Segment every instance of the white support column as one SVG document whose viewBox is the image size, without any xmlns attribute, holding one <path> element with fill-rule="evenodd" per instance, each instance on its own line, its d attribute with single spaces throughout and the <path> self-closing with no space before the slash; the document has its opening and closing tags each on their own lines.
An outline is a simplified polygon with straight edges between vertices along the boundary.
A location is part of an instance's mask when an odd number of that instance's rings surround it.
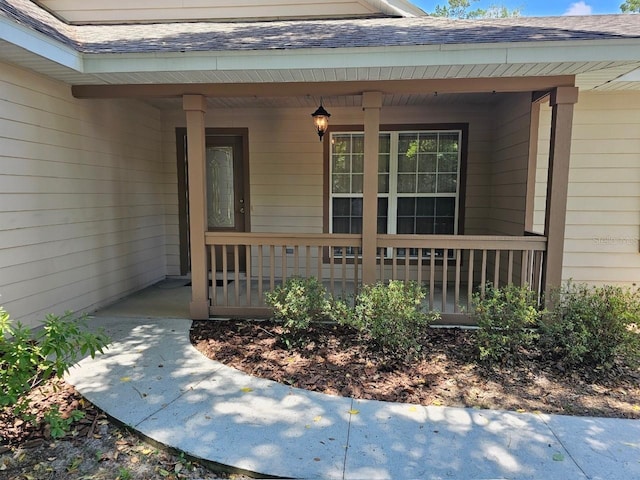
<svg viewBox="0 0 640 480">
<path fill-rule="evenodd" d="M 362 98 L 362 105 L 364 112 L 364 167 L 363 190 L 363 219 L 362 242 L 362 279 L 364 284 L 371 284 L 376 282 L 377 211 L 378 171 L 379 134 L 380 126 L 380 112 L 382 105 L 382 92 L 364 92 Z"/>
<path fill-rule="evenodd" d="M 205 126 L 206 98 L 201 95 L 183 95 L 183 108 L 186 114 L 187 132 L 188 183 L 189 187 L 188 191 L 190 238 L 190 250 L 192 285 L 192 297 L 190 305 L 191 319 L 209 319 L 209 289 L 207 252 L 205 242 L 205 234 L 207 227 L 206 185 L 206 163 Z"/>
<path fill-rule="evenodd" d="M 578 87 L 558 87 L 551 92 L 550 101 L 552 112 L 551 133 L 546 204 L 545 227 L 545 235 L 547 239 L 547 248 L 543 270 L 543 282 L 544 292 L 548 292 L 552 289 L 560 286 L 562 279 L 562 272 L 569 173 L 573 115 L 574 105 L 578 100 Z"/>
</svg>

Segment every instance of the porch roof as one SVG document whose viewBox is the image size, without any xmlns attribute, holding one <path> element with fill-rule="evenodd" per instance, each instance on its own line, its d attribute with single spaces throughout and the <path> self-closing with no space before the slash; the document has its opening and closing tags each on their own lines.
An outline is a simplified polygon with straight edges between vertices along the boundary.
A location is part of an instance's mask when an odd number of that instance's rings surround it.
<svg viewBox="0 0 640 480">
<path fill-rule="evenodd" d="M 506 19 L 460 20 L 433 17 L 397 18 L 365 18 L 330 20 L 298 20 L 263 22 L 210 22 L 119 25 L 68 25 L 29 0 L 0 0 L 0 56 L 72 84 L 225 83 L 262 83 L 312 81 L 388 80 L 567 75 L 582 75 L 582 88 L 640 88 L 640 82 L 620 82 L 611 86 L 609 82 L 640 67 L 640 23 L 634 15 L 617 15 L 574 17 L 523 17 Z"/>
</svg>

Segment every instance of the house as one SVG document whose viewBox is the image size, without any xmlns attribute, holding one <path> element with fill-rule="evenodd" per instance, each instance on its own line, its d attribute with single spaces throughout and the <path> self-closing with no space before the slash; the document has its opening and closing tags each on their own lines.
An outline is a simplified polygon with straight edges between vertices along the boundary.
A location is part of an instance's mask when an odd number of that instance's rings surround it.
<svg viewBox="0 0 640 480">
<path fill-rule="evenodd" d="M 317 275 L 337 294 L 349 293 L 361 283 L 394 278 L 419 280 L 429 288 L 431 306 L 459 319 L 473 291 L 487 282 L 525 284 L 542 293 L 566 280 L 634 285 L 640 280 L 640 23 L 634 15 L 498 19 L 469 21 L 430 17 L 405 0 L 278 1 L 256 0 L 239 6 L 225 0 L 169 0 L 153 6 L 141 0 L 111 7 L 95 0 L 0 0 L 0 301 L 14 317 L 32 323 L 50 311 L 90 311 L 170 276 L 189 276 L 192 282 L 191 318 L 265 313 L 262 294 L 292 275 Z M 320 105 L 330 113 L 328 129 L 319 140 L 311 115 Z"/>
</svg>

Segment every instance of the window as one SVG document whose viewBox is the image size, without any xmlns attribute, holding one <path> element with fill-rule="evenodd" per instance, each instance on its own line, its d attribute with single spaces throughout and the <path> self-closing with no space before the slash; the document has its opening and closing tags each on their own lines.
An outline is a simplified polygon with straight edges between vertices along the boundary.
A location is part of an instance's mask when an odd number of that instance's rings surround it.
<svg viewBox="0 0 640 480">
<path fill-rule="evenodd" d="M 461 185 L 460 179 L 463 156 L 463 128 L 457 129 L 381 131 L 379 138 L 378 177 L 378 233 L 405 234 L 458 234 Z M 364 134 L 360 132 L 333 132 L 330 139 L 329 168 L 329 231 L 333 233 L 362 233 L 362 192 L 364 163 Z"/>
</svg>

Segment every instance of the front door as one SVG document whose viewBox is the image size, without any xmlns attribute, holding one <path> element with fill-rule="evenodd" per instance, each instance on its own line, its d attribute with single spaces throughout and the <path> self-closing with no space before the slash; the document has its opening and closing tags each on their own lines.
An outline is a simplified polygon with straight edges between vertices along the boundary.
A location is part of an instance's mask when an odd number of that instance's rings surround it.
<svg viewBox="0 0 640 480">
<path fill-rule="evenodd" d="M 208 231 L 244 232 L 249 230 L 248 180 L 247 133 L 246 129 L 206 129 L 207 218 Z M 179 197 L 180 265 L 181 274 L 186 275 L 190 270 L 189 245 L 188 171 L 188 157 L 186 147 L 186 129 L 181 128 L 176 130 Z M 235 263 L 234 250 L 229 248 L 227 254 L 227 269 L 233 270 Z M 243 248 L 238 251 L 239 269 L 245 271 L 245 253 Z M 216 255 L 216 270 L 221 271 L 223 262 L 220 248 Z"/>
<path fill-rule="evenodd" d="M 208 231 L 237 232 L 246 232 L 245 220 L 247 215 L 244 188 L 243 141 L 242 136 L 220 135 L 210 135 L 206 134 L 207 205 Z M 229 248 L 227 252 L 227 270 L 233 270 L 236 261 L 234 249 Z M 238 260 L 240 271 L 245 271 L 245 251 L 241 248 L 238 252 Z M 216 271 L 222 271 L 222 249 L 217 249 L 216 254 Z"/>
</svg>

